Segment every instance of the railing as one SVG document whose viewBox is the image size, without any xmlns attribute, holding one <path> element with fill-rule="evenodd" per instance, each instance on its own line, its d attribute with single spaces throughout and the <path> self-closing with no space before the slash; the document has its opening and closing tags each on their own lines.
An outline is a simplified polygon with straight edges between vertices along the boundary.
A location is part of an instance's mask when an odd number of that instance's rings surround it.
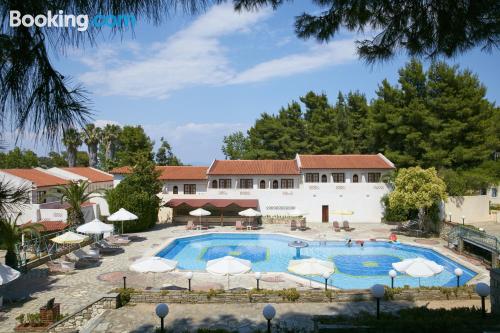
<svg viewBox="0 0 500 333">
<path fill-rule="evenodd" d="M 482 231 L 459 225 L 453 228 L 448 234 L 448 238 L 449 242 L 457 240 L 461 238 L 462 239 L 469 242 L 486 249 L 492 251 L 498 252 L 500 247 L 499 240 L 495 236 L 487 234 L 487 233 Z"/>
</svg>

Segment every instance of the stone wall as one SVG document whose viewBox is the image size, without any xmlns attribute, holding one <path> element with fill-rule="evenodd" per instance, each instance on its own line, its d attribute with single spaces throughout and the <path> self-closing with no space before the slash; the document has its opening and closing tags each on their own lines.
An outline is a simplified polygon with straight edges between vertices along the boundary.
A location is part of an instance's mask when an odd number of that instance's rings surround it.
<svg viewBox="0 0 500 333">
<path fill-rule="evenodd" d="M 500 269 L 496 268 L 498 269 L 494 269 L 490 270 L 490 279 L 491 309 L 492 313 L 499 315 L 500 315 Z"/>
<path fill-rule="evenodd" d="M 448 235 L 449 233 L 454 227 L 458 225 L 457 223 L 447 221 L 443 221 L 442 225 L 441 223 L 440 237 L 445 240 L 448 241 Z"/>
<path fill-rule="evenodd" d="M 103 313 L 107 309 L 114 309 L 118 308 L 119 302 L 119 293 L 110 293 L 87 305 L 52 325 L 48 328 L 47 332 L 51 333 L 60 332 L 73 332 L 78 330 L 86 324 L 91 319 Z"/>
<path fill-rule="evenodd" d="M 287 303 L 296 302 L 307 303 L 367 301 L 372 299 L 371 293 L 367 290 L 356 290 L 350 291 L 330 290 L 326 292 L 323 290 L 299 291 L 295 293 L 287 291 L 274 291 L 266 290 L 264 291 L 228 291 L 198 292 L 176 291 L 137 291 L 131 294 L 131 298 L 130 303 L 134 304 L 141 303 L 226 303 L 234 304 L 239 303 Z M 397 300 L 418 300 L 479 299 L 478 295 L 473 291 L 472 287 L 457 288 L 424 288 L 420 289 L 416 288 L 402 288 L 388 289 L 386 295 L 386 299 Z"/>
</svg>

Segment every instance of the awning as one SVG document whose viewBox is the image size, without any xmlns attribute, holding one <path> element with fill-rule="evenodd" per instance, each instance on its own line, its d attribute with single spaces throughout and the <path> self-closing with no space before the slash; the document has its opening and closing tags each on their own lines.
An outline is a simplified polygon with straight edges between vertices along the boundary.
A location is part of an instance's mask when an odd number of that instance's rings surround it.
<svg viewBox="0 0 500 333">
<path fill-rule="evenodd" d="M 193 208 L 199 208 L 208 206 L 212 206 L 218 208 L 224 208 L 233 205 L 243 208 L 258 208 L 258 200 L 254 199 L 170 199 L 165 205 L 173 208 L 178 207 L 182 205 L 186 205 Z"/>
</svg>

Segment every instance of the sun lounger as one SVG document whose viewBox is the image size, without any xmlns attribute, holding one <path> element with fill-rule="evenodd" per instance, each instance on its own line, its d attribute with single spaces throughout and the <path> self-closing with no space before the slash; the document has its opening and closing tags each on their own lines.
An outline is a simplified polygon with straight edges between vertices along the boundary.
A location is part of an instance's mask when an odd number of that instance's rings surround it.
<svg viewBox="0 0 500 333">
<path fill-rule="evenodd" d="M 187 221 L 186 228 L 186 230 L 191 230 L 195 229 L 195 226 L 193 221 L 192 220 L 188 220 L 190 221 Z"/>
<path fill-rule="evenodd" d="M 126 245 L 130 244 L 131 240 L 130 240 L 125 236 L 112 235 L 107 238 L 106 239 L 107 242 L 112 245 Z"/>
<path fill-rule="evenodd" d="M 290 223 L 290 230 L 293 231 L 297 230 L 297 222 L 296 220 L 292 220 Z"/>
<path fill-rule="evenodd" d="M 349 225 L 349 222 L 347 221 L 343 221 L 343 228 L 344 230 L 349 232 L 353 230 L 355 229 L 353 227 L 352 229 Z"/>
<path fill-rule="evenodd" d="M 300 222 L 299 220 L 299 230 L 304 231 L 307 229 L 306 222 L 305 220 L 301 220 Z"/>
<path fill-rule="evenodd" d="M 235 225 L 235 229 L 238 230 L 244 230 L 244 227 L 242 221 L 236 221 Z"/>
<path fill-rule="evenodd" d="M 49 273 L 58 274 L 66 274 L 71 272 L 75 270 L 75 263 L 66 261 L 50 261 L 46 263 L 46 264 L 49 270 Z"/>
<path fill-rule="evenodd" d="M 83 249 L 78 249 L 72 252 L 72 254 L 76 257 L 81 260 L 87 260 L 96 261 L 100 260 L 100 256 L 98 251 L 89 252 L 85 252 Z"/>
<path fill-rule="evenodd" d="M 333 228 L 335 232 L 340 232 L 341 230 L 340 226 L 338 221 L 333 221 Z"/>
<path fill-rule="evenodd" d="M 104 255 L 109 254 L 115 253 L 120 251 L 121 249 L 122 251 L 121 247 L 111 245 L 104 240 L 101 241 L 96 243 L 94 243 L 91 247 L 94 249 L 99 249 L 100 253 Z"/>
</svg>

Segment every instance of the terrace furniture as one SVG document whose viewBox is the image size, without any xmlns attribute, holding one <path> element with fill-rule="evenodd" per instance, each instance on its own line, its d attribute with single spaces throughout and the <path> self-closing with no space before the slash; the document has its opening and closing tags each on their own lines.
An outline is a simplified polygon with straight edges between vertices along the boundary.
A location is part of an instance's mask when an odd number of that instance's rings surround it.
<svg viewBox="0 0 500 333">
<path fill-rule="evenodd" d="M 306 221 L 305 220 L 301 220 L 300 222 L 299 220 L 299 230 L 303 231 L 307 230 L 306 223 Z"/>
<path fill-rule="evenodd" d="M 187 221 L 186 228 L 186 230 L 191 230 L 195 229 L 195 226 L 193 221 L 192 220 L 188 220 L 190 221 Z"/>
<path fill-rule="evenodd" d="M 352 229 L 349 225 L 349 222 L 347 221 L 343 221 L 343 228 L 344 230 L 349 232 L 353 230 L 355 229 L 353 227 Z"/>
<path fill-rule="evenodd" d="M 340 232 L 341 230 L 340 226 L 338 221 L 333 221 L 333 228 L 335 232 Z"/>
<path fill-rule="evenodd" d="M 122 249 L 121 247 L 112 245 L 108 243 L 104 240 L 99 241 L 101 242 L 97 242 L 91 245 L 91 248 L 95 249 L 99 249 L 100 253 L 104 255 L 108 254 L 112 254 L 121 251 Z"/>
<path fill-rule="evenodd" d="M 235 229 L 238 230 L 244 230 L 244 229 L 242 221 L 236 221 L 235 224 Z"/>
<path fill-rule="evenodd" d="M 49 270 L 49 273 L 60 274 L 66 274 L 71 272 L 75 270 L 75 263 L 66 261 L 48 261 L 46 264 Z"/>
<path fill-rule="evenodd" d="M 127 245 L 132 241 L 125 236 L 112 235 L 107 238 L 106 237 L 106 241 L 113 245 Z"/>
<path fill-rule="evenodd" d="M 197 230 L 201 230 L 208 229 L 208 226 L 204 225 L 203 222 L 200 222 L 195 224 Z"/>
<path fill-rule="evenodd" d="M 74 251 L 73 250 L 72 255 L 73 255 L 80 260 L 98 261 L 100 260 L 100 256 L 98 251 L 86 252 L 82 249 L 78 249 Z"/>
<path fill-rule="evenodd" d="M 297 230 L 297 222 L 296 220 L 292 220 L 290 224 L 290 230 L 293 231 Z"/>
</svg>

